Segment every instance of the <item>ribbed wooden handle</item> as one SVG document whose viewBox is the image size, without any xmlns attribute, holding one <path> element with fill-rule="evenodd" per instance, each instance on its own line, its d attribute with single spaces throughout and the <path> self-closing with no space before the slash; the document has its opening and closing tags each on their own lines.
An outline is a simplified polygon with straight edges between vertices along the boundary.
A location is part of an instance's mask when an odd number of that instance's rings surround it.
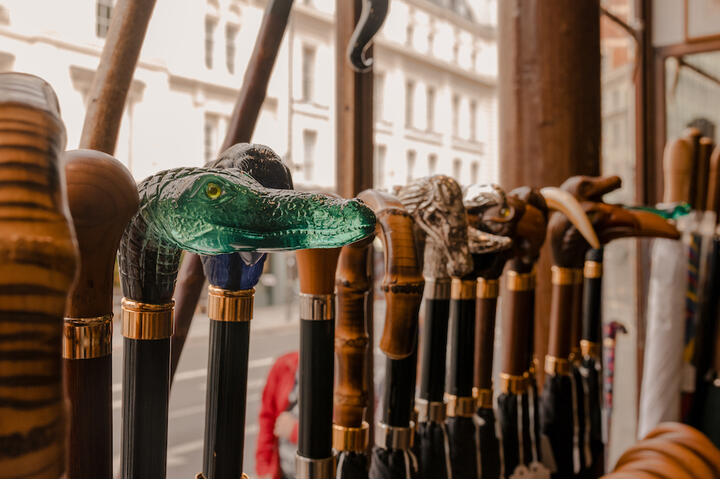
<svg viewBox="0 0 720 480">
<path fill-rule="evenodd" d="M 361 427 L 368 400 L 368 392 L 366 368 L 366 354 L 369 342 L 365 315 L 368 309 L 368 294 L 372 288 L 368 257 L 373 236 L 356 243 L 343 247 L 339 258 L 336 282 L 337 312 L 335 336 L 336 382 L 334 393 L 334 423 L 341 426 L 357 428 Z"/>
<path fill-rule="evenodd" d="M 663 202 L 690 202 L 690 186 L 692 178 L 693 166 L 693 150 L 692 145 L 685 139 L 682 138 L 669 142 L 666 146 L 663 159 L 664 177 L 664 191 Z"/>
</svg>

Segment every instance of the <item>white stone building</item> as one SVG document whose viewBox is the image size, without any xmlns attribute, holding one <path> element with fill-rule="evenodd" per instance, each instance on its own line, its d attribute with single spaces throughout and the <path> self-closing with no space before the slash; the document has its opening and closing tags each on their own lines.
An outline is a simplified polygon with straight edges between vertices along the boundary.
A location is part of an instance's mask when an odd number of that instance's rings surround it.
<svg viewBox="0 0 720 480">
<path fill-rule="evenodd" d="M 388 187 L 428 173 L 447 173 L 463 182 L 495 180 L 497 173 L 496 69 L 496 0 L 392 0 L 389 17 L 376 41 L 376 186 Z M 267 0 L 157 0 L 129 97 L 116 153 L 138 180 L 161 169 L 200 164 L 217 154 L 253 46 Z M 280 51 L 253 140 L 271 146 L 291 164 L 297 184 L 333 189 L 335 178 L 334 0 L 296 0 L 291 20 Z M 47 79 L 57 91 L 68 132 L 68 148 L 78 147 L 87 93 L 101 51 L 114 0 L 0 0 L 0 71 L 12 70 L 33 73 Z"/>
</svg>

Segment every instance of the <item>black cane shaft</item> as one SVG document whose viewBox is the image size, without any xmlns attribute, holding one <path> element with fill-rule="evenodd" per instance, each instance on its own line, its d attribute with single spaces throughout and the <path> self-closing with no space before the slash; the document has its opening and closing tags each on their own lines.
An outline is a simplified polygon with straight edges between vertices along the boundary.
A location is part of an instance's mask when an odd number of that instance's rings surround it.
<svg viewBox="0 0 720 480">
<path fill-rule="evenodd" d="M 597 343 L 601 341 L 602 327 L 602 266 L 603 257 L 601 249 L 593 249 L 588 252 L 584 277 L 583 302 L 583 314 L 582 339 Z"/>
<path fill-rule="evenodd" d="M 330 320 L 301 320 L 300 335 L 299 380 L 299 413 L 298 454 L 304 457 L 314 459 L 324 459 L 332 456 L 332 424 L 334 368 L 334 319 Z"/>
<path fill-rule="evenodd" d="M 168 417 L 170 339 L 148 340 L 139 340 L 124 338 L 123 399 L 121 459 L 121 478 L 165 478 L 166 474 Z"/>
<path fill-rule="evenodd" d="M 420 338 L 422 343 L 421 348 L 421 368 L 419 397 L 430 401 L 439 402 L 443 401 L 446 371 L 445 370 L 447 346 L 449 299 L 425 299 L 425 317 Z"/>
<path fill-rule="evenodd" d="M 450 304 L 450 362 L 447 383 L 447 392 L 458 397 L 468 397 L 472 396 L 475 317 L 475 299 L 451 299 Z"/>
<path fill-rule="evenodd" d="M 410 422 L 413 400 L 416 365 L 417 355 L 410 355 L 409 357 L 400 360 L 386 359 L 386 374 L 384 400 L 383 423 L 396 427 L 408 427 Z"/>
<path fill-rule="evenodd" d="M 241 478 L 243 471 L 243 460 L 247 387 L 250 322 L 233 322 L 210 320 L 210 343 L 207 386 L 204 451 L 203 456 L 203 471 L 205 478 Z"/>
<path fill-rule="evenodd" d="M 68 450 L 67 478 L 112 478 L 113 473 L 112 464 L 112 359 L 110 355 L 100 357 L 88 359 L 63 359 L 63 366 L 70 416 L 68 442 L 73 447 Z"/>
</svg>

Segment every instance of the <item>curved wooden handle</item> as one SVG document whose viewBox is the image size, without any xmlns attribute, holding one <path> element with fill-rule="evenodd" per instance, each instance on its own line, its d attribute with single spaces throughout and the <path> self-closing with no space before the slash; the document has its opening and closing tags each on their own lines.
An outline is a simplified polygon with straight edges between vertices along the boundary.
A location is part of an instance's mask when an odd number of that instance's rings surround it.
<svg viewBox="0 0 720 480">
<path fill-rule="evenodd" d="M 691 202 L 690 192 L 693 168 L 693 147 L 686 139 L 681 138 L 670 142 L 666 145 L 663 157 L 664 179 L 664 192 L 663 201 L 667 203 L 678 202 Z"/>
<path fill-rule="evenodd" d="M 370 269 L 371 263 L 368 258 L 374 235 L 359 242 L 343 247 L 339 259 L 336 281 L 337 297 L 337 313 L 335 335 L 336 372 L 337 376 L 334 394 L 334 423 L 341 426 L 357 428 L 361 427 L 368 400 L 368 392 L 365 355 L 369 344 L 369 337 L 367 332 L 365 314 L 368 309 L 368 294 L 372 288 Z"/>
<path fill-rule="evenodd" d="M 113 272 L 118 245 L 125 227 L 138 207 L 139 199 L 135 181 L 125 166 L 110 155 L 92 150 L 74 150 L 64 154 L 69 205 L 79 246 L 81 265 L 77 281 L 70 294 L 66 317 L 95 317 L 112 312 Z"/>
<path fill-rule="evenodd" d="M 415 348 L 418 318 L 424 283 L 417 251 L 415 247 L 414 222 L 412 217 L 405 209 L 398 199 L 388 194 L 372 190 L 366 190 L 358 195 L 374 212 L 377 218 L 376 234 L 385 246 L 385 274 L 381 285 L 386 297 L 386 316 L 383 333 L 380 343 L 381 350 L 392 359 L 402 359 L 410 355 Z"/>
<path fill-rule="evenodd" d="M 300 293 L 314 295 L 333 294 L 335 287 L 335 277 L 338 260 L 340 254 L 341 248 L 330 248 L 328 249 L 309 249 L 299 250 L 295 251 L 298 268 L 298 274 L 300 286 Z"/>
<path fill-rule="evenodd" d="M 91 85 L 86 115 L 80 142 L 81 148 L 88 148 L 112 154 L 114 152 L 126 99 L 149 22 L 156 0 L 119 0 L 113 9 L 112 18 L 98 68 Z"/>
</svg>

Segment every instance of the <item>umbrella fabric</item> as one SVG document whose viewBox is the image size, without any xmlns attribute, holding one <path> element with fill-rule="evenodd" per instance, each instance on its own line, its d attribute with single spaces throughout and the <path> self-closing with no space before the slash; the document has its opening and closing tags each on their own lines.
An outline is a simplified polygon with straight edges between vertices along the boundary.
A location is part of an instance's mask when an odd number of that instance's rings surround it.
<svg viewBox="0 0 720 480">
<path fill-rule="evenodd" d="M 539 420 L 536 389 L 531 386 L 526 393 L 519 394 L 501 393 L 498 397 L 498 424 L 500 432 L 499 436 L 501 444 L 500 456 L 502 460 L 502 471 L 500 475 L 507 478 L 550 478 L 550 470 L 541 463 L 541 457 L 539 435 L 540 425 Z"/>
<path fill-rule="evenodd" d="M 579 451 L 574 441 L 574 428 L 577 412 L 574 407 L 575 383 L 572 375 L 553 375 L 547 374 L 541 400 L 541 432 L 547 439 L 550 445 L 550 452 L 553 462 L 546 458 L 546 462 L 554 463 L 555 469 L 553 473 L 553 478 L 572 478 L 579 469 Z"/>
<path fill-rule="evenodd" d="M 373 447 L 371 465 L 369 474 L 370 478 L 381 478 L 404 479 L 418 478 L 418 463 L 416 458 L 411 450 L 390 450 L 379 447 Z"/>
<path fill-rule="evenodd" d="M 577 452 L 574 451 L 575 472 L 581 477 L 592 462 L 592 457 L 589 443 L 590 427 L 588 389 L 581 373 L 581 364 L 579 360 L 572 364 L 571 374 L 574 387 L 573 406 L 574 414 L 573 437 L 573 445 Z"/>
<path fill-rule="evenodd" d="M 446 427 L 444 423 L 430 422 L 420 422 L 417 426 L 413 451 L 419 463 L 419 478 L 452 478 L 449 447 L 449 441 Z"/>
<path fill-rule="evenodd" d="M 477 460 L 478 464 L 477 468 L 479 478 L 500 478 L 502 475 L 500 445 L 497 435 L 497 430 L 495 414 L 493 408 L 479 408 L 476 413 L 474 419 L 476 427 Z"/>
<path fill-rule="evenodd" d="M 704 397 L 704 404 L 701 412 L 700 423 L 700 430 L 720 449 L 720 408 L 717 407 L 720 405 L 720 381 L 717 377 L 713 377 L 713 380 L 708 382 L 705 386 Z"/>
<path fill-rule="evenodd" d="M 362 453 L 343 451 L 337 455 L 337 465 L 336 478 L 355 479 L 368 479 L 368 459 L 366 454 Z"/>
<path fill-rule="evenodd" d="M 477 451 L 475 443 L 475 425 L 472 417 L 458 417 L 447 417 L 446 422 L 448 433 L 450 449 L 450 455 L 453 478 L 478 478 L 477 463 Z"/>
<path fill-rule="evenodd" d="M 670 421 L 678 421 L 680 413 L 680 394 L 682 375 L 685 326 L 682 320 L 685 315 L 685 294 L 687 278 L 687 264 L 686 251 L 682 242 L 664 239 L 654 239 L 650 263 L 651 267 L 648 293 L 645 349 L 638 421 L 638 437 L 643 438 L 660 423 Z"/>
<path fill-rule="evenodd" d="M 591 478 L 596 478 L 603 475 L 604 471 L 605 446 L 603 442 L 602 427 L 602 410 L 601 406 L 602 392 L 602 368 L 600 362 L 591 357 L 585 357 L 582 361 L 579 371 L 584 393 L 584 433 L 583 442 L 589 457 L 585 459 L 584 469 L 580 476 Z"/>
</svg>

